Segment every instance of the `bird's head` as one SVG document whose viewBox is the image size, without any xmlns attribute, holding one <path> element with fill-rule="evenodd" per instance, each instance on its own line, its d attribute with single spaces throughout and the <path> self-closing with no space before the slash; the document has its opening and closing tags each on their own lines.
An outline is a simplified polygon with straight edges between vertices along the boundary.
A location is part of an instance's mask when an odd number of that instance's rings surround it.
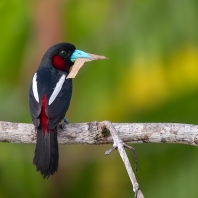
<svg viewBox="0 0 198 198">
<path fill-rule="evenodd" d="M 49 65 L 50 62 L 54 68 L 61 71 L 69 73 L 70 68 L 78 58 L 85 58 L 92 59 L 92 57 L 87 53 L 80 50 L 77 50 L 75 46 L 73 44 L 67 43 L 59 43 L 49 48 L 46 52 L 42 60 L 41 65 L 45 66 Z"/>
</svg>

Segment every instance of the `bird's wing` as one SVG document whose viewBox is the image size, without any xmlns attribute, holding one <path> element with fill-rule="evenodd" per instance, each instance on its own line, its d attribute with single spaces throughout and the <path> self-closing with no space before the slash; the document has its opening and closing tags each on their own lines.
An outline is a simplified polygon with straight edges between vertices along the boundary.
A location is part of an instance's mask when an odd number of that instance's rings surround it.
<svg viewBox="0 0 198 198">
<path fill-rule="evenodd" d="M 64 82 L 60 90 L 58 90 L 59 92 L 54 95 L 54 97 L 52 96 L 54 92 L 53 92 L 48 100 L 48 104 L 46 110 L 46 114 L 48 118 L 48 125 L 49 129 L 51 129 L 55 128 L 64 117 L 69 106 L 72 93 L 72 79 L 66 79 L 66 81 L 64 77 Z"/>
<path fill-rule="evenodd" d="M 33 124 L 36 126 L 34 127 L 38 127 L 40 125 L 40 121 L 39 116 L 41 112 L 41 101 L 39 101 L 36 99 L 37 97 L 35 99 L 35 95 L 33 89 L 33 80 L 30 86 L 29 93 L 29 103 L 30 113 L 32 118 Z"/>
</svg>

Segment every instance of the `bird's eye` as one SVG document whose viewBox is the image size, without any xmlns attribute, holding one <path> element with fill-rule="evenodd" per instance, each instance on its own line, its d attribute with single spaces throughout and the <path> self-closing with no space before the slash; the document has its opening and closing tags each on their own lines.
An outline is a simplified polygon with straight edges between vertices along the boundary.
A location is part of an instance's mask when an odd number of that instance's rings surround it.
<svg viewBox="0 0 198 198">
<path fill-rule="evenodd" d="M 67 54 L 67 52 L 62 50 L 60 53 L 62 54 L 60 55 L 66 56 Z"/>
</svg>

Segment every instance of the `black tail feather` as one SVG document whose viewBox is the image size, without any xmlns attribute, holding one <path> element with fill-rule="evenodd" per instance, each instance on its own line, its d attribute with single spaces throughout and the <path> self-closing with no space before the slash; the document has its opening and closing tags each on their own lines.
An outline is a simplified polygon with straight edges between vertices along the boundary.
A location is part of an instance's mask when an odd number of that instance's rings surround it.
<svg viewBox="0 0 198 198">
<path fill-rule="evenodd" d="M 57 171 L 58 167 L 58 163 L 59 155 L 58 151 L 57 132 L 57 128 L 50 130 L 45 133 L 45 136 L 42 132 L 42 131 L 41 127 L 38 127 L 37 130 L 37 141 L 35 151 L 35 155 L 33 161 L 33 163 L 36 167 L 37 171 L 41 171 L 40 172 L 43 177 L 43 178 L 47 178 L 51 175 L 52 175 Z"/>
</svg>

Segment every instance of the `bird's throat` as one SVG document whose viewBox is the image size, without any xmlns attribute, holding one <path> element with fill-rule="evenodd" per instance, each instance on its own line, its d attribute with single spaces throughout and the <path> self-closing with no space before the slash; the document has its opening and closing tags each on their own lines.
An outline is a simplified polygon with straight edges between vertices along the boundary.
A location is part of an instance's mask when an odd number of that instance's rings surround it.
<svg viewBox="0 0 198 198">
<path fill-rule="evenodd" d="M 69 73 L 69 68 L 66 63 L 64 59 L 62 59 L 64 58 L 58 55 L 57 55 L 55 56 L 54 56 L 52 60 L 53 66 L 57 69 L 62 71 L 65 72 Z"/>
</svg>

